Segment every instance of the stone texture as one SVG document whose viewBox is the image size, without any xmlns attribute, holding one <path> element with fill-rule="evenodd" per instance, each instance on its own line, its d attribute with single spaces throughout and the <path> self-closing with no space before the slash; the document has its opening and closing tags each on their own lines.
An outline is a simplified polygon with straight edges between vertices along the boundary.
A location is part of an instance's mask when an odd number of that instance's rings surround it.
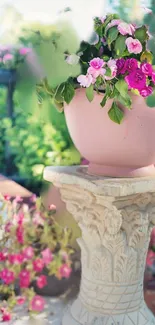
<svg viewBox="0 0 155 325">
<path fill-rule="evenodd" d="M 44 178 L 54 183 L 55 186 L 59 187 L 62 199 L 66 204 L 68 210 L 74 217 L 82 231 L 82 238 L 78 239 L 82 254 L 82 275 L 80 292 L 78 297 L 63 319 L 63 325 L 131 325 L 151 325 L 155 324 L 155 319 L 153 315 L 146 306 L 143 295 L 143 278 L 147 253 L 151 231 L 155 223 L 155 178 L 122 179 L 100 178 L 88 175 L 86 167 L 52 168 L 50 167 L 45 169 Z"/>
</svg>

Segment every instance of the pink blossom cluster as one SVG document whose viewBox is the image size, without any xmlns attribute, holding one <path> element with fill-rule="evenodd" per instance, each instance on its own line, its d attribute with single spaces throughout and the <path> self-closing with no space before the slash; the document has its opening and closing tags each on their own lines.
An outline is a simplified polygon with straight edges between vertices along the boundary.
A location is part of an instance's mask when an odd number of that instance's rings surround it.
<svg viewBox="0 0 155 325">
<path fill-rule="evenodd" d="M 146 97 L 152 94 L 153 90 L 153 88 L 149 85 L 151 81 L 154 85 L 155 83 L 155 71 L 153 70 L 153 66 L 150 63 L 146 62 L 142 62 L 141 64 L 134 58 L 126 59 L 122 58 L 117 60 L 117 75 L 124 75 L 125 77 L 125 81 L 127 82 L 129 90 L 130 89 L 134 89 L 138 90 L 141 96 Z"/>
<path fill-rule="evenodd" d="M 11 287 L 13 288 L 15 283 L 18 281 L 21 292 L 21 296 L 15 298 L 18 305 L 25 303 L 29 303 L 29 310 L 39 312 L 43 310 L 45 303 L 44 299 L 34 293 L 33 297 L 29 298 L 28 294 L 26 294 L 31 286 L 32 282 L 36 282 L 37 287 L 41 289 L 47 286 L 47 276 L 43 274 L 45 269 L 50 270 L 52 263 L 56 266 L 56 254 L 60 254 L 59 255 L 60 260 L 57 266 L 56 275 L 59 279 L 64 278 L 69 278 L 72 272 L 70 260 L 68 253 L 64 250 L 61 250 L 55 254 L 53 250 L 46 243 L 47 237 L 44 242 L 40 241 L 40 236 L 37 237 L 37 232 L 41 230 L 44 234 L 44 226 L 51 228 L 50 218 L 44 215 L 42 211 L 37 208 L 39 206 L 34 195 L 30 198 L 31 208 L 23 202 L 23 199 L 19 196 L 12 200 L 12 198 L 8 195 L 4 195 L 4 205 L 8 206 L 9 211 L 9 215 L 12 208 L 12 214 L 11 218 L 9 217 L 5 224 L 5 236 L 8 236 L 8 241 L 10 244 L 0 251 L 0 279 L 3 285 L 4 286 L 8 286 L 12 291 Z M 2 321 L 7 321 L 11 320 L 11 315 L 8 307 L 1 308 L 0 304 L 1 318 Z M 51 204 L 49 208 L 50 215 L 55 212 L 56 206 Z M 29 229 L 33 228 L 34 234 L 33 233 L 34 238 L 29 237 Z M 36 238 L 38 238 L 39 248 L 35 245 Z"/>
<path fill-rule="evenodd" d="M 11 67 L 14 65 L 18 64 L 19 61 L 23 60 L 26 56 L 28 54 L 31 52 L 31 49 L 27 47 L 14 48 L 13 46 L 9 45 L 1 45 L 0 48 L 0 66 L 5 68 L 6 67 L 8 66 Z"/>
<path fill-rule="evenodd" d="M 104 78 L 105 80 L 109 80 L 115 78 L 116 76 L 117 71 L 116 60 L 111 59 L 107 62 L 106 62 L 102 59 L 98 57 L 93 59 L 89 62 L 89 67 L 86 75 L 80 75 L 77 79 L 77 80 L 83 88 L 84 87 L 88 88 L 91 84 L 95 84 L 96 81 L 99 76 Z M 111 76 L 106 76 L 106 69 L 109 68 L 111 72 Z"/>
</svg>

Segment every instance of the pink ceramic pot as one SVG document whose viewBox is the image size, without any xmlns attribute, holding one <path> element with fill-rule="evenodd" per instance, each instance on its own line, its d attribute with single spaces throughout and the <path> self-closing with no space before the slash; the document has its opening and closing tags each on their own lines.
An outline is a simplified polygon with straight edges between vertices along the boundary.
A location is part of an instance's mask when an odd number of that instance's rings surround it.
<svg viewBox="0 0 155 325">
<path fill-rule="evenodd" d="M 154 166 L 155 162 L 155 109 L 148 108 L 144 100 L 141 96 L 132 95 L 133 103 L 131 112 L 124 107 L 125 117 L 121 125 L 119 125 L 111 121 L 107 113 L 112 104 L 112 100 L 109 100 L 104 108 L 101 108 L 100 103 L 103 96 L 96 93 L 94 99 L 91 103 L 87 100 L 84 89 L 78 89 L 74 98 L 70 104 L 65 107 L 65 115 L 69 131 L 75 145 L 83 157 L 90 161 L 88 172 L 92 174 L 117 177 L 137 177 L 142 176 L 155 175 L 155 170 Z"/>
</svg>

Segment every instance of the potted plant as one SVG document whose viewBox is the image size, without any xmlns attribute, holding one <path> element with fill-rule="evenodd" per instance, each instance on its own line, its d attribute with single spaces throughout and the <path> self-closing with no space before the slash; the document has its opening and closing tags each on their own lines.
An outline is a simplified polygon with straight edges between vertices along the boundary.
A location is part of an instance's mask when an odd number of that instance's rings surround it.
<svg viewBox="0 0 155 325">
<path fill-rule="evenodd" d="M 52 278 L 55 275 L 57 279 L 69 279 L 72 270 L 71 265 L 70 255 L 73 251 L 69 248 L 68 243 L 70 236 L 70 232 L 67 228 L 63 230 L 54 220 L 53 215 L 56 207 L 53 205 L 50 206 L 49 211 L 46 212 L 40 200 L 33 196 L 31 198 L 31 202 L 28 207 L 19 196 L 13 199 L 6 195 L 0 199 L 2 203 L 0 207 L 1 215 L 0 240 L 0 293 L 1 299 L 0 303 L 1 319 L 6 322 L 12 318 L 12 313 L 17 305 L 25 304 L 30 313 L 41 312 L 44 308 L 45 302 L 44 298 L 37 294 L 34 289 L 34 282 L 36 283 L 35 287 L 39 290 L 39 294 L 42 294 L 41 289 L 45 289 L 49 284 L 49 274 Z"/>
<path fill-rule="evenodd" d="M 46 68 L 46 77 L 38 81 L 36 86 L 38 99 L 44 103 L 44 94 L 48 95 L 53 104 L 61 111 L 64 111 L 68 128 L 73 141 L 82 156 L 86 158 L 90 163 L 88 168 L 88 172 L 96 175 L 126 177 L 131 177 L 155 175 L 155 153 L 154 140 L 155 130 L 154 126 L 155 120 L 155 111 L 148 107 L 155 108 L 155 70 L 152 64 L 153 56 L 151 52 L 147 49 L 147 42 L 149 39 L 149 34 L 146 26 L 137 26 L 134 24 L 128 24 L 120 19 L 118 15 L 114 14 L 110 14 L 103 18 L 96 17 L 94 21 L 95 37 L 91 43 L 87 42 L 82 42 L 78 50 L 69 48 L 69 41 L 65 43 L 65 49 L 60 47 L 60 42 L 59 35 L 55 36 L 53 46 L 55 46 L 55 51 L 51 52 L 51 67 L 54 62 L 59 62 L 59 52 L 62 61 L 62 50 L 63 52 L 63 60 L 72 70 L 67 74 L 62 82 L 58 80 L 56 71 L 53 69 L 53 79 L 48 78 L 47 63 L 42 58 L 42 63 Z M 60 76 L 60 67 L 57 63 L 57 70 Z M 55 76 L 55 84 L 53 80 Z M 79 73 L 79 66 L 81 70 Z"/>
</svg>

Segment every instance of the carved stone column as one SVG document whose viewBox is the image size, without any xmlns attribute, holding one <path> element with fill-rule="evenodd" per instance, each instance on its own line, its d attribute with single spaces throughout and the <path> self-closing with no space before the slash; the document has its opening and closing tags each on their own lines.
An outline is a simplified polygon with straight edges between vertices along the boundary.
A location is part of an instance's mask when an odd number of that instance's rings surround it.
<svg viewBox="0 0 155 325">
<path fill-rule="evenodd" d="M 49 167 L 45 169 L 44 178 L 60 188 L 61 195 L 63 200 L 66 204 L 68 210 L 74 217 L 81 229 L 83 238 L 77 239 L 82 251 L 82 275 L 80 292 L 77 299 L 65 315 L 62 324 L 68 325 L 155 325 L 155 319 L 152 313 L 148 309 L 144 301 L 143 292 L 143 278 L 147 253 L 150 237 L 150 233 L 155 223 L 155 178 L 123 179 L 101 178 L 88 175 L 86 167 L 69 167 L 65 168 L 61 167 L 55 168 Z"/>
</svg>

